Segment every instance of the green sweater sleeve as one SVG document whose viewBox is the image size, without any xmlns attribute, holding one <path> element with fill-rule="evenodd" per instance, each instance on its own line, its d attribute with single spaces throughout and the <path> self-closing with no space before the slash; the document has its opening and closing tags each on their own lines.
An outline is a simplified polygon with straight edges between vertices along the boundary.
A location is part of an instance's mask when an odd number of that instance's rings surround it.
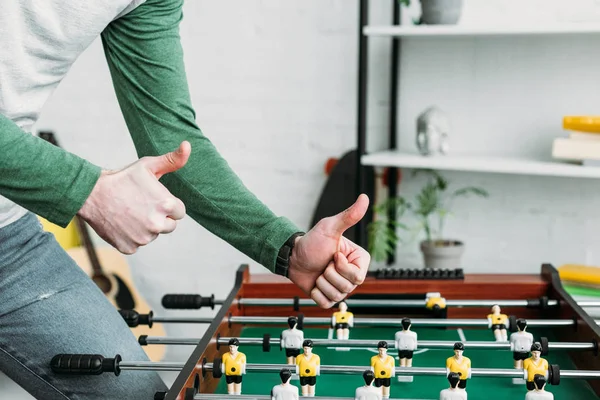
<svg viewBox="0 0 600 400">
<path fill-rule="evenodd" d="M 188 215 L 210 231 L 230 244 L 249 257 L 273 271 L 278 251 L 287 239 L 300 229 L 285 218 L 276 216 L 247 189 L 196 124 L 187 82 L 179 33 L 179 24 L 182 18 L 182 0 L 148 0 L 130 13 L 112 22 L 102 33 L 103 46 L 119 103 L 139 156 L 156 156 L 176 149 L 183 140 L 189 140 L 192 148 L 191 156 L 185 167 L 175 173 L 165 175 L 161 181 L 171 192 L 185 203 Z"/>
<path fill-rule="evenodd" d="M 100 168 L 39 138 L 24 132 L 12 121 L 0 114 L 0 194 L 8 199 L 62 227 L 66 227 L 72 218 L 79 210 L 91 192 L 100 175 Z"/>
</svg>

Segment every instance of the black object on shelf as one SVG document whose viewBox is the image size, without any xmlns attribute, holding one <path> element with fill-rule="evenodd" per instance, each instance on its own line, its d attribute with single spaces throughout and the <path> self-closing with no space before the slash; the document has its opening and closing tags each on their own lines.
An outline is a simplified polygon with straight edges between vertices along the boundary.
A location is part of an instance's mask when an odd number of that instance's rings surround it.
<svg viewBox="0 0 600 400">
<path fill-rule="evenodd" d="M 410 280 L 464 280 L 464 273 L 462 268 L 450 269 L 431 269 L 411 268 L 413 269 L 405 268 L 383 268 L 377 270 L 368 272 L 367 276 L 373 277 L 377 279 L 387 279 Z"/>
</svg>

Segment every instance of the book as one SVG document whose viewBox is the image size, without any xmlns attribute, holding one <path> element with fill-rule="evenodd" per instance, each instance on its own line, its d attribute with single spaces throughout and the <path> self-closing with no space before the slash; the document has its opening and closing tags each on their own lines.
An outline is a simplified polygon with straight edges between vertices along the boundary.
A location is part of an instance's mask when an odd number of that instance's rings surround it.
<svg viewBox="0 0 600 400">
<path fill-rule="evenodd" d="M 564 264 L 557 268 L 561 280 L 568 285 L 572 286 L 576 285 L 580 287 L 594 288 L 596 285 L 600 285 L 600 267 L 598 267 L 580 264 Z"/>
<path fill-rule="evenodd" d="M 600 160 L 600 141 L 584 140 L 573 140 L 566 138 L 557 138 L 553 140 L 552 153 L 552 158 L 575 161 L 590 160 Z"/>
<path fill-rule="evenodd" d="M 600 133 L 600 116 L 563 116 L 563 128 L 567 130 L 594 133 Z"/>
<path fill-rule="evenodd" d="M 600 141 L 600 134 L 596 133 L 590 133 L 573 131 L 569 133 L 569 139 L 573 140 L 584 141 L 588 140 L 595 141 Z"/>
</svg>

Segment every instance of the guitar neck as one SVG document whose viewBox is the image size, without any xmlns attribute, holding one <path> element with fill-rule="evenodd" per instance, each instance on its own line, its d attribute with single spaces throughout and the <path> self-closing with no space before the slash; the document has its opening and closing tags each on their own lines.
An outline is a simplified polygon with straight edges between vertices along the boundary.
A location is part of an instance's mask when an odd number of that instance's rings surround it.
<svg viewBox="0 0 600 400">
<path fill-rule="evenodd" d="M 100 263 L 96 250 L 94 246 L 86 223 L 82 219 L 75 215 L 75 220 L 77 224 L 80 235 L 81 240 L 85 248 L 95 275 L 103 275 L 102 269 Z"/>
</svg>

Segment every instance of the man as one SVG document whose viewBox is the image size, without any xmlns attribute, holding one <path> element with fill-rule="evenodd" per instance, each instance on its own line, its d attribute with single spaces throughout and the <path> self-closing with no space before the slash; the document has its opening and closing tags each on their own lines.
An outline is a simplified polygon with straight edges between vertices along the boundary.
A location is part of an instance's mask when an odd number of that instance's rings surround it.
<svg viewBox="0 0 600 400">
<path fill-rule="evenodd" d="M 533 381 L 535 386 L 534 390 L 526 392 L 525 400 L 554 400 L 554 396 L 551 392 L 545 391 L 546 379 L 543 375 L 539 374 L 535 374 Z"/>
<path fill-rule="evenodd" d="M 540 343 L 536 341 L 531 347 L 531 356 L 523 361 L 523 369 L 526 375 L 526 386 L 529 391 L 531 391 L 535 389 L 534 379 L 535 375 L 539 374 L 545 377 L 548 375 L 548 370 L 549 368 L 547 360 L 541 358 L 542 347 Z"/>
<path fill-rule="evenodd" d="M 451 372 L 447 377 L 450 384 L 450 388 L 448 388 L 441 390 L 439 400 L 467 400 L 467 394 L 466 390 L 463 390 L 458 387 L 460 381 L 460 377 L 458 373 Z"/>
<path fill-rule="evenodd" d="M 117 378 L 67 377 L 51 373 L 48 363 L 57 353 L 121 354 L 124 360 L 141 361 L 148 360 L 125 322 L 98 289 L 49 234 L 44 234 L 34 213 L 64 228 L 77 213 L 105 240 L 122 252 L 130 255 L 162 234 L 172 232 L 185 214 L 263 266 L 290 279 L 322 307 L 329 308 L 352 292 L 364 279 L 370 260 L 367 252 L 342 236 L 344 231 L 358 222 L 368 209 L 368 198 L 362 194 L 354 205 L 338 215 L 324 219 L 305 234 L 286 218 L 277 217 L 245 187 L 197 125 L 188 90 L 178 27 L 182 17 L 182 0 L 109 0 L 92 2 L 48 0 L 39 2 L 2 0 L 0 16 L 0 149 L 0 255 L 0 353 L 0 369 L 37 398 L 60 399 L 128 398 L 133 392 L 140 398 L 150 398 L 166 388 L 157 373 L 123 374 Z M 118 171 L 108 171 L 29 134 L 43 106 L 83 50 L 100 34 L 116 94 L 140 160 Z"/>
<path fill-rule="evenodd" d="M 291 370 L 285 368 L 280 371 L 281 384 L 277 385 L 272 388 L 271 395 L 271 400 L 299 400 L 299 391 L 297 387 L 289 383 L 292 376 Z"/>
<path fill-rule="evenodd" d="M 355 400 L 382 400 L 382 394 L 380 389 L 372 385 L 375 378 L 375 376 L 372 370 L 365 370 L 363 373 L 363 377 L 365 385 L 357 388 L 355 392 Z"/>
<path fill-rule="evenodd" d="M 395 333 L 395 342 L 401 367 L 412 367 L 412 361 L 414 352 L 417 348 L 417 333 L 410 330 L 411 324 L 411 320 L 408 318 L 403 318 L 401 322 L 402 328 L 403 329 Z M 406 376 L 398 375 L 398 381 L 407 382 L 413 382 L 413 376 Z"/>
<path fill-rule="evenodd" d="M 288 323 L 289 329 L 283 331 L 281 335 L 281 347 L 285 349 L 286 353 L 286 361 L 288 365 L 296 365 L 296 357 L 300 354 L 300 350 L 302 346 L 304 339 L 304 334 L 302 330 L 297 329 L 297 325 L 298 321 L 297 318 L 292 316 L 288 318 Z"/>
<path fill-rule="evenodd" d="M 238 351 L 239 345 L 239 340 L 236 338 L 231 338 L 228 343 L 230 352 L 223 354 L 221 367 L 222 371 L 225 375 L 226 379 L 228 394 L 233 395 L 240 395 L 242 386 L 243 376 L 246 372 L 246 358 L 245 354 Z"/>
<path fill-rule="evenodd" d="M 456 342 L 453 347 L 454 351 L 454 356 L 447 358 L 446 364 L 447 374 L 453 373 L 457 373 L 460 377 L 458 387 L 461 389 L 465 389 L 467 384 L 467 379 L 471 377 L 471 362 L 469 358 L 463 356 L 464 349 L 464 345 L 460 342 Z"/>
<path fill-rule="evenodd" d="M 302 396 L 313 397 L 315 396 L 317 377 L 320 373 L 320 357 L 312 352 L 313 344 L 312 340 L 305 340 L 303 344 L 303 354 L 300 354 L 296 359 L 296 372 L 300 377 L 300 383 L 302 391 Z"/>
<path fill-rule="evenodd" d="M 511 334 L 510 338 L 511 348 L 513 352 L 514 369 L 523 369 L 523 360 L 528 358 L 530 349 L 534 342 L 533 334 L 526 332 L 527 325 L 527 321 L 521 318 L 516 321 L 518 331 Z M 513 378 L 513 384 L 524 384 L 524 379 L 520 378 Z"/>
<path fill-rule="evenodd" d="M 391 378 L 395 376 L 395 361 L 393 357 L 387 354 L 388 345 L 386 341 L 380 341 L 378 344 L 378 355 L 372 356 L 371 359 L 371 369 L 373 370 L 375 378 L 375 386 L 382 389 L 382 398 L 388 399 L 390 395 Z"/>
</svg>

